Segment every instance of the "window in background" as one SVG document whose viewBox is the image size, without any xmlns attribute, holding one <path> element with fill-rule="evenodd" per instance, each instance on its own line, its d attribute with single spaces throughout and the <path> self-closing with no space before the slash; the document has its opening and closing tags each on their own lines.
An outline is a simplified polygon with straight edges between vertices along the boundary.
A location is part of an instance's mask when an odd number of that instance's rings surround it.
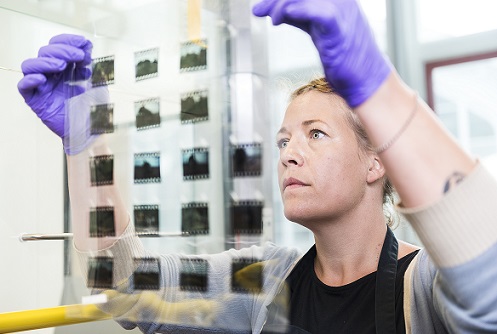
<svg viewBox="0 0 497 334">
<path fill-rule="evenodd" d="M 366 15 L 375 35 L 375 37 L 379 46 L 382 51 L 386 52 L 387 45 L 386 10 L 386 0 L 360 0 L 361 5 L 365 14 Z"/>
<path fill-rule="evenodd" d="M 493 0 L 474 0 L 470 1 L 464 0 L 418 0 L 418 11 L 419 15 L 418 30 L 418 39 L 420 43 L 429 42 L 448 38 L 464 36 L 491 30 L 497 29 L 497 21 L 494 16 L 497 11 L 497 1 Z"/>
<path fill-rule="evenodd" d="M 496 53 L 431 63 L 427 64 L 427 75 L 429 91 L 428 101 L 444 124 L 457 139 L 465 149 L 480 158 L 485 158 L 497 154 L 497 79 L 497 51 Z"/>
</svg>

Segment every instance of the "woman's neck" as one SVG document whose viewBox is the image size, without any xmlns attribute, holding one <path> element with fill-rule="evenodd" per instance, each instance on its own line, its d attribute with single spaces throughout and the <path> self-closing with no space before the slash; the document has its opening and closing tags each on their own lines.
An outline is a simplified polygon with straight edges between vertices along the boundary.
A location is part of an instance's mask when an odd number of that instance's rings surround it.
<svg viewBox="0 0 497 334">
<path fill-rule="evenodd" d="M 381 217 L 375 217 L 371 216 L 367 219 L 329 224 L 313 231 L 315 238 L 317 255 L 315 261 L 315 271 L 318 278 L 324 283 L 331 286 L 341 286 L 352 282 L 370 273 L 376 271 L 387 228 L 382 213 Z"/>
</svg>

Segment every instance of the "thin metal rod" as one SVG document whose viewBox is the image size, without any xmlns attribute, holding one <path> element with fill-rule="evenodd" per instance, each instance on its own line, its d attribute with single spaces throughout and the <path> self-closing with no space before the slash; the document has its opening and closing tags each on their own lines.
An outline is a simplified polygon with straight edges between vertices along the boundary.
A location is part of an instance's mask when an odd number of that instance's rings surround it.
<svg viewBox="0 0 497 334">
<path fill-rule="evenodd" d="M 140 232 L 136 233 L 137 236 L 146 237 L 179 237 L 188 236 L 191 234 L 188 232 L 160 232 L 156 233 L 150 232 Z"/>
<path fill-rule="evenodd" d="M 21 242 L 29 241 L 50 240 L 64 240 L 72 238 L 73 234 L 71 233 L 62 233 L 58 234 L 21 234 L 19 238 Z"/>
<path fill-rule="evenodd" d="M 0 66 L 0 70 L 8 71 L 13 72 L 22 73 L 22 71 L 14 69 L 4 67 Z"/>
<path fill-rule="evenodd" d="M 20 234 L 19 238 L 21 242 L 31 241 L 52 240 L 67 240 L 73 238 L 73 233 L 60 233 L 58 234 Z M 137 236 L 148 237 L 181 237 L 191 235 L 187 232 L 159 232 L 157 233 L 137 233 Z"/>
</svg>

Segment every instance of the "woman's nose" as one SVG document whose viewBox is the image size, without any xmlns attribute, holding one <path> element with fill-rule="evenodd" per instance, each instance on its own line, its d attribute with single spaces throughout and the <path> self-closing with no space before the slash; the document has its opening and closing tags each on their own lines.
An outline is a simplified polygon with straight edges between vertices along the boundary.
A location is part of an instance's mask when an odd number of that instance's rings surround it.
<svg viewBox="0 0 497 334">
<path fill-rule="evenodd" d="M 290 140 L 286 143 L 286 147 L 280 149 L 280 159 L 282 164 L 288 167 L 293 165 L 294 166 L 302 166 L 304 160 L 303 153 L 300 148 L 300 147 L 296 141 L 290 141 Z"/>
</svg>

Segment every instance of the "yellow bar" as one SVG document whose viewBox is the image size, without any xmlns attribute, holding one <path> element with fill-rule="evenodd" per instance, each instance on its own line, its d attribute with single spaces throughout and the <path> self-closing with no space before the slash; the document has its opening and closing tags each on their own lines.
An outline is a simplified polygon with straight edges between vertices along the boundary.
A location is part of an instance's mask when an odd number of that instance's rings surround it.
<svg viewBox="0 0 497 334">
<path fill-rule="evenodd" d="M 75 304 L 50 308 L 12 312 L 0 314 L 0 333 L 9 333 L 37 329 L 96 321 L 110 319 L 110 315 L 101 311 L 94 304 L 82 305 Z"/>
<path fill-rule="evenodd" d="M 196 40 L 200 39 L 201 35 L 201 0 L 188 0 L 187 7 L 187 12 L 188 12 L 187 16 L 188 38 L 190 40 Z"/>
</svg>

